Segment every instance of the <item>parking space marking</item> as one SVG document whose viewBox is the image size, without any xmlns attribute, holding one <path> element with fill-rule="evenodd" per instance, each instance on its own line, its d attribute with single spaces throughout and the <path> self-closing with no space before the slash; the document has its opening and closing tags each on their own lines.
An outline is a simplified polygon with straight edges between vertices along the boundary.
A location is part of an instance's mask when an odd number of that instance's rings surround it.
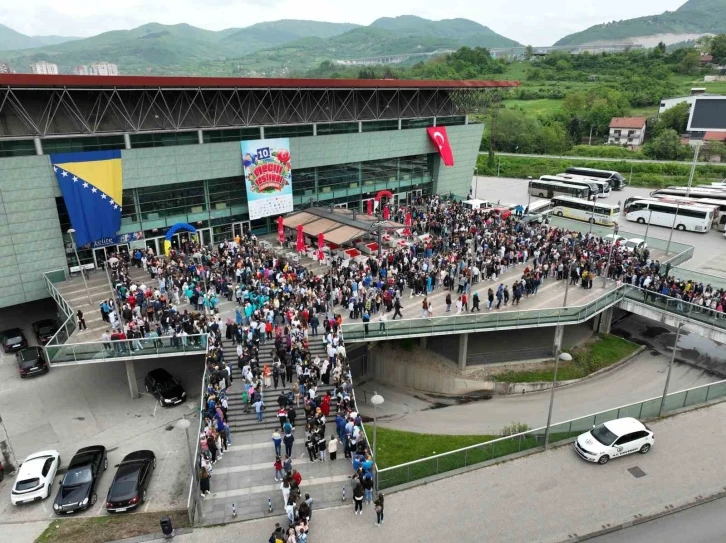
<svg viewBox="0 0 726 543">
<path fill-rule="evenodd" d="M 170 454 L 177 452 L 178 451 L 167 451 L 166 455 L 163 462 L 161 469 L 158 474 L 156 478 L 160 477 L 163 472 L 168 460 Z M 152 501 L 153 500 L 149 499 L 146 504 L 144 508 L 144 512 L 147 512 L 148 509 Z"/>
</svg>

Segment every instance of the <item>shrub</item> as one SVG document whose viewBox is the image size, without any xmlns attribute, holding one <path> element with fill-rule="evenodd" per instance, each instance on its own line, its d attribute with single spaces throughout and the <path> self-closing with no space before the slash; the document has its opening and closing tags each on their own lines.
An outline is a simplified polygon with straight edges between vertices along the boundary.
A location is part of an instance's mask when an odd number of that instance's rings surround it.
<svg viewBox="0 0 726 543">
<path fill-rule="evenodd" d="M 506 425 L 500 430 L 499 434 L 501 437 L 505 437 L 529 431 L 531 429 L 527 424 L 519 422 L 513 422 L 509 425 Z"/>
</svg>

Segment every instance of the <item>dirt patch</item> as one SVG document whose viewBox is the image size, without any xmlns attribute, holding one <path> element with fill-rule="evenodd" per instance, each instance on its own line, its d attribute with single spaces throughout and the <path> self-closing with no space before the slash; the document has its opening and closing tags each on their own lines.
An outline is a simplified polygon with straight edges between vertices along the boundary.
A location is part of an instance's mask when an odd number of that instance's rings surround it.
<svg viewBox="0 0 726 543">
<path fill-rule="evenodd" d="M 52 521 L 46 529 L 37 539 L 35 543 L 101 543 L 156 533 L 160 533 L 160 518 L 167 514 L 171 519 L 175 529 L 189 527 L 188 515 L 186 510 L 178 511 L 147 513 L 136 513 L 72 519 L 60 519 Z"/>
</svg>

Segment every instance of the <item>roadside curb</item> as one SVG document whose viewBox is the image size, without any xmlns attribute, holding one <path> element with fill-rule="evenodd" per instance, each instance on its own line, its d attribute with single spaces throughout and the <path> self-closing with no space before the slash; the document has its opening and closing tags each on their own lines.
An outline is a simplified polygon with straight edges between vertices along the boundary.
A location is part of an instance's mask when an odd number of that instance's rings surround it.
<svg viewBox="0 0 726 543">
<path fill-rule="evenodd" d="M 172 539 L 165 536 L 160 532 L 156 533 L 148 534 L 120 540 L 116 540 L 108 543 L 142 543 L 150 541 L 166 539 Z M 193 532 L 193 528 L 182 528 L 174 530 L 174 536 L 184 535 L 189 534 Z"/>
<path fill-rule="evenodd" d="M 562 543 L 575 543 L 592 539 L 601 536 L 633 527 L 681 512 L 719 499 L 726 498 L 726 486 L 724 491 L 705 497 L 698 497 L 692 501 L 676 507 L 668 505 L 665 511 L 647 516 L 640 517 L 632 521 L 625 522 L 614 526 L 610 526 L 606 528 L 583 535 L 575 535 L 567 539 L 559 541 Z"/>
</svg>

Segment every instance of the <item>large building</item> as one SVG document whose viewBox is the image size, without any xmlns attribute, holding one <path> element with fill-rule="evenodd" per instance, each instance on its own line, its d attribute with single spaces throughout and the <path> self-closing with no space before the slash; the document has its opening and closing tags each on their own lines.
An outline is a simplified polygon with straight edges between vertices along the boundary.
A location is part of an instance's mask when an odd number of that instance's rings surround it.
<svg viewBox="0 0 726 543">
<path fill-rule="evenodd" d="M 92 63 L 89 71 L 91 75 L 104 76 L 118 76 L 119 74 L 118 66 L 116 64 L 107 62 L 102 62 Z"/>
<path fill-rule="evenodd" d="M 59 72 L 57 64 L 52 63 L 45 61 L 39 61 L 31 64 L 31 70 L 33 74 L 42 75 L 55 75 L 59 74 Z"/>
<path fill-rule="evenodd" d="M 98 264 L 106 258 L 106 248 L 133 239 L 129 245 L 163 250 L 162 238 L 171 226 L 180 222 L 195 225 L 204 243 L 215 243 L 249 229 L 259 234 L 275 230 L 275 215 L 250 220 L 244 177 L 240 141 L 289 137 L 293 203 L 296 210 L 314 201 L 366 210 L 367 202 L 383 189 L 393 192 L 395 202 L 407 202 L 415 195 L 436 192 L 467 196 L 484 127 L 472 121 L 470 114 L 484 112 L 496 95 L 496 88 L 517 85 L 509 82 L 465 81 L 337 80 L 64 76 L 25 75 L 0 75 L 0 255 L 0 308 L 48 296 L 41 273 L 70 267 L 72 260 L 67 210 L 48 155 L 56 153 L 116 149 L 121 151 L 123 186 L 121 227 L 116 236 L 79 251 L 81 262 Z M 454 156 L 454 166 L 446 167 L 425 129 L 445 126 Z"/>
</svg>

